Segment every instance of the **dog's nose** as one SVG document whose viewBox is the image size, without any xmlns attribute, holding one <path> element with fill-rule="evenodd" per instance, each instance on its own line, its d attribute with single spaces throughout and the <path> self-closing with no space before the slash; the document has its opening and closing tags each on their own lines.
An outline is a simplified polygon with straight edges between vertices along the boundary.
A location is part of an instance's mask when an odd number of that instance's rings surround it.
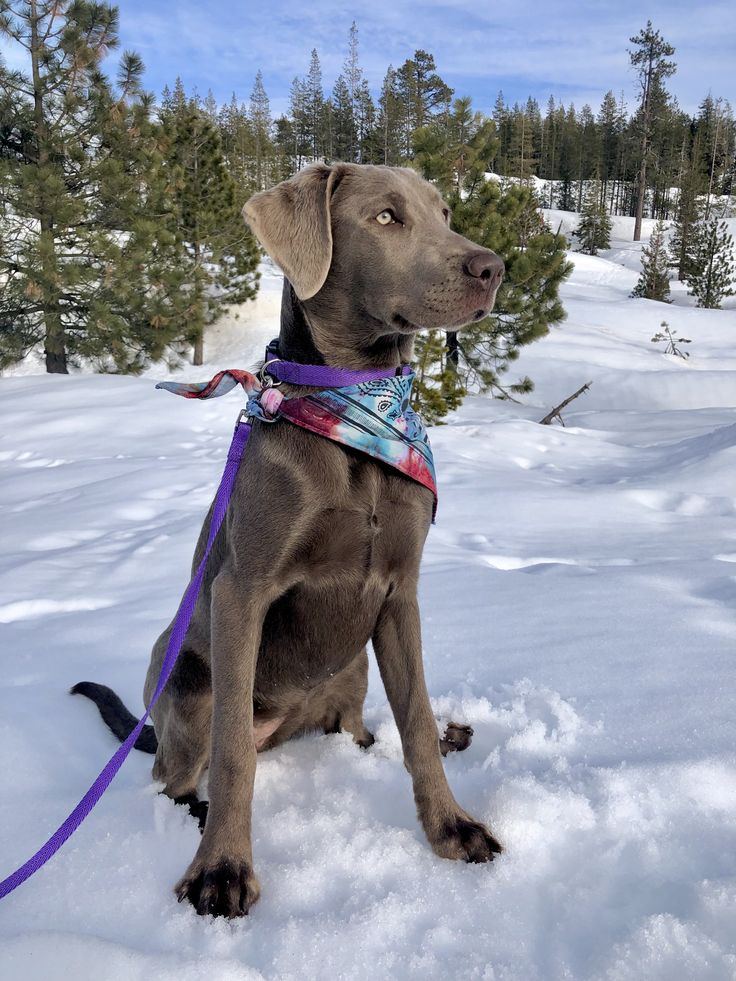
<svg viewBox="0 0 736 981">
<path fill-rule="evenodd" d="M 499 285 L 504 274 L 505 269 L 504 264 L 500 257 L 488 250 L 468 254 L 464 259 L 463 266 L 464 271 L 473 278 L 479 279 L 494 287 Z"/>
</svg>

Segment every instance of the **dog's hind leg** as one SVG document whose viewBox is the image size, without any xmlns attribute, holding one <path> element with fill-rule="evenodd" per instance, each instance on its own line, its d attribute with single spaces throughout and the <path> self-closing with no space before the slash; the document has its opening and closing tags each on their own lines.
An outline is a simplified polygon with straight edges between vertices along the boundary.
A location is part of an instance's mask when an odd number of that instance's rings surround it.
<svg viewBox="0 0 736 981">
<path fill-rule="evenodd" d="M 163 692 L 152 712 L 158 743 L 152 774 L 154 779 L 164 783 L 163 793 L 189 808 L 202 827 L 206 813 L 206 805 L 197 799 L 197 787 L 209 759 L 212 706 L 211 678 L 209 665 L 194 649 L 189 636 Z M 170 631 L 166 630 L 161 636 L 154 647 L 144 692 L 145 698 L 150 698 L 159 675 L 161 662 L 165 653 Z"/>
<path fill-rule="evenodd" d="M 467 749 L 471 744 L 473 733 L 472 727 L 466 724 L 451 722 L 447 724 L 444 736 L 440 738 L 440 750 L 443 757 L 452 752 L 461 752 Z"/>
<path fill-rule="evenodd" d="M 344 731 L 351 733 L 355 743 L 364 749 L 370 747 L 375 741 L 373 734 L 366 728 L 363 717 L 363 708 L 368 685 L 368 656 L 365 648 L 352 663 L 335 677 L 328 693 L 328 707 L 320 725 L 326 733 Z"/>
</svg>

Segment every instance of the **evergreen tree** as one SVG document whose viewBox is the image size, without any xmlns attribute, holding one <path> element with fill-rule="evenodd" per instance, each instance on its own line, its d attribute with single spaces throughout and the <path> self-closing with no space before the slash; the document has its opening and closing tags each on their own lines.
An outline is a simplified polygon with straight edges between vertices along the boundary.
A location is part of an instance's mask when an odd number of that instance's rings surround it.
<svg viewBox="0 0 736 981">
<path fill-rule="evenodd" d="M 218 106 L 214 95 L 211 89 L 208 89 L 208 92 L 203 104 L 204 111 L 215 124 L 218 118 Z M 259 70 L 257 77 L 257 81 L 260 82 L 260 87 L 262 90 L 262 74 Z"/>
<path fill-rule="evenodd" d="M 415 51 L 413 58 L 406 61 L 398 70 L 398 91 L 405 110 L 404 144 L 402 151 L 407 157 L 411 156 L 412 137 L 415 130 L 430 123 L 432 118 L 448 108 L 453 92 L 441 78 L 437 72 L 433 56 L 427 52 L 420 49 Z"/>
<path fill-rule="evenodd" d="M 105 4 L 84 2 L 0 0 L 0 34 L 29 65 L 25 70 L 0 68 L 0 97 L 5 101 L 10 131 L 16 133 L 17 151 L 0 163 L 0 365 L 11 363 L 43 343 L 47 372 L 64 373 L 82 357 L 107 370 L 138 370 L 181 339 L 180 247 L 163 219 L 170 205 L 160 153 L 160 134 L 149 118 L 150 98 L 139 88 L 144 65 L 136 54 L 124 54 L 115 89 L 99 69 L 103 56 L 117 45 L 117 9 Z"/>
<path fill-rule="evenodd" d="M 345 78 L 341 73 L 334 84 L 331 102 L 332 110 L 333 151 L 335 159 L 346 162 L 355 162 L 355 149 L 357 141 L 357 132 L 353 101 Z"/>
<path fill-rule="evenodd" d="M 639 241 L 641 237 L 641 229 L 647 185 L 647 167 L 649 156 L 651 133 L 655 111 L 655 94 L 662 89 L 664 80 L 676 72 L 676 64 L 668 60 L 676 50 L 664 40 L 658 31 L 654 30 L 651 21 L 647 21 L 647 26 L 629 40 L 635 47 L 629 51 L 631 66 L 636 69 L 641 90 L 639 114 L 638 115 L 640 142 L 639 148 L 640 156 L 634 235 L 634 241 Z"/>
<path fill-rule="evenodd" d="M 693 148 L 692 159 L 686 160 L 680 174 L 680 185 L 670 243 L 670 265 L 676 268 L 679 281 L 688 280 L 693 272 L 692 244 L 694 232 L 702 213 L 699 196 L 703 188 L 703 178 L 694 161 L 699 158 L 699 139 L 696 134 Z"/>
<path fill-rule="evenodd" d="M 421 414 L 424 421 L 429 424 L 438 424 L 447 413 L 459 407 L 465 394 L 463 381 L 459 376 L 456 364 L 452 357 L 452 353 L 460 353 L 456 343 L 452 348 L 448 345 L 446 335 L 440 330 L 421 331 L 416 337 L 414 349 L 415 372 L 416 376 L 412 391 L 412 407 Z"/>
<path fill-rule="evenodd" d="M 581 242 L 579 251 L 594 256 L 602 249 L 609 249 L 612 223 L 601 194 L 600 181 L 588 181 L 580 221 L 573 235 Z"/>
<path fill-rule="evenodd" d="M 271 129 L 272 125 L 269 100 L 264 87 L 262 72 L 258 69 L 250 99 L 250 105 L 248 114 L 253 140 L 253 153 L 255 166 L 254 183 L 254 190 L 264 190 L 270 183 L 269 162 L 272 154 Z"/>
<path fill-rule="evenodd" d="M 577 148 L 578 155 L 577 166 L 577 177 L 578 185 L 576 210 L 582 211 L 585 182 L 596 174 L 596 162 L 598 154 L 598 136 L 596 128 L 594 115 L 590 106 L 586 104 L 582 108 L 577 118 L 577 127 L 578 131 Z"/>
<path fill-rule="evenodd" d="M 642 270 L 638 281 L 631 296 L 664 302 L 670 302 L 670 292 L 668 268 L 669 264 L 665 239 L 665 223 L 660 219 L 656 224 L 653 230 L 648 245 L 642 250 Z"/>
<path fill-rule="evenodd" d="M 609 184 L 614 183 L 617 175 L 617 165 L 619 157 L 619 143 L 621 135 L 621 119 L 613 91 L 608 91 L 604 97 L 597 118 L 599 148 L 598 165 L 597 169 L 603 185 L 602 194 L 604 202 L 609 200 Z"/>
<path fill-rule="evenodd" d="M 554 182 L 558 158 L 558 132 L 555 101 L 551 95 L 548 101 L 546 113 L 543 124 L 542 144 L 539 175 L 549 182 L 547 198 L 545 202 L 550 209 L 553 205 Z"/>
<path fill-rule="evenodd" d="M 313 49 L 311 55 L 310 65 L 307 77 L 304 98 L 304 111 L 308 122 L 307 131 L 307 136 L 310 146 L 310 155 L 313 162 L 322 159 L 326 156 L 325 121 L 325 103 L 322 80 L 321 66 L 317 50 Z"/>
<path fill-rule="evenodd" d="M 283 115 L 276 118 L 273 125 L 275 155 L 273 180 L 276 182 L 287 179 L 297 171 L 297 162 L 294 152 L 297 141 L 294 123 L 288 116 Z M 327 157 L 331 156 L 328 148 Z"/>
<path fill-rule="evenodd" d="M 689 294 L 695 296 L 699 307 L 719 309 L 723 299 L 734 294 L 736 282 L 736 262 L 733 239 L 728 232 L 727 224 L 712 213 L 702 217 L 695 228 L 692 246 L 692 261 L 691 270 L 687 281 Z"/>
<path fill-rule="evenodd" d="M 343 76 L 350 96 L 351 104 L 355 107 L 362 80 L 362 70 L 359 64 L 358 45 L 358 29 L 355 21 L 353 21 L 349 30 L 348 43 L 348 51 L 344 62 L 343 71 Z"/>
<path fill-rule="evenodd" d="M 398 85 L 397 73 L 390 65 L 383 80 L 379 102 L 377 125 L 377 142 L 380 148 L 378 162 L 392 166 L 398 165 L 402 160 L 402 133 L 404 129 L 405 109 L 401 101 Z"/>
<path fill-rule="evenodd" d="M 175 199 L 171 217 L 172 226 L 186 248 L 186 261 L 183 266 L 185 280 L 182 290 L 187 302 L 183 319 L 187 337 L 194 346 L 194 364 L 203 363 L 203 329 L 216 320 L 226 305 L 241 303 L 255 295 L 259 252 L 256 242 L 244 224 L 241 214 L 243 200 L 236 193 L 236 188 L 226 166 L 217 129 L 193 99 L 182 108 L 162 113 L 162 121 L 167 141 L 167 160 L 175 190 Z"/>
<path fill-rule="evenodd" d="M 294 77 L 290 90 L 290 109 L 291 133 L 294 142 L 289 151 L 293 162 L 293 172 L 298 171 L 310 157 L 312 148 L 310 138 L 310 125 L 307 100 L 307 87 L 306 82 L 298 77 Z"/>
<path fill-rule="evenodd" d="M 248 108 L 233 94 L 229 103 L 221 107 L 217 115 L 216 124 L 229 174 L 242 196 L 247 196 L 270 182 L 275 149 L 270 142 L 269 130 L 270 126 L 268 100 L 261 84 L 257 79 L 253 86 L 251 103 Z M 175 107 L 180 114 L 185 114 L 189 105 L 185 94 L 183 100 L 177 100 Z M 161 114 L 166 114 L 166 105 L 162 104 Z"/>
<path fill-rule="evenodd" d="M 515 104 L 511 113 L 510 128 L 510 139 L 508 152 L 510 175 L 525 180 L 531 177 L 535 168 L 533 133 L 533 116 L 527 111 Z"/>
<path fill-rule="evenodd" d="M 354 115 L 356 125 L 357 155 L 359 163 L 380 163 L 379 155 L 380 151 L 379 136 L 376 129 L 377 121 L 376 107 L 373 101 L 367 81 L 363 79 L 360 84 L 355 100 Z"/>
<path fill-rule="evenodd" d="M 576 207 L 576 200 L 573 184 L 575 179 L 579 172 L 579 157 L 580 135 L 578 127 L 578 119 L 574 105 L 570 105 L 566 111 L 561 103 L 557 110 L 557 122 L 559 134 L 559 142 L 558 175 L 559 184 L 557 206 L 560 210 L 574 211 Z"/>
<path fill-rule="evenodd" d="M 510 176 L 510 166 L 509 162 L 512 136 L 512 116 L 504 100 L 503 90 L 499 90 L 495 103 L 492 116 L 498 138 L 498 148 L 493 164 L 493 171 L 501 176 Z"/>
</svg>

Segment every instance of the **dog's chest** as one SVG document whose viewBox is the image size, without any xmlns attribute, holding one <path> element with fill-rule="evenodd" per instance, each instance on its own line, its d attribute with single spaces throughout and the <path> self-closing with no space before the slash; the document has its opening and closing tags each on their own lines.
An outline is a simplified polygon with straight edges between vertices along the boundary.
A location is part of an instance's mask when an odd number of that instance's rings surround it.
<svg viewBox="0 0 736 981">
<path fill-rule="evenodd" d="M 263 656 L 259 664 L 258 690 L 269 691 L 273 679 L 287 676 L 295 687 L 312 687 L 346 667 L 370 639 L 385 599 L 400 580 L 415 580 L 432 508 L 432 493 L 370 460 L 353 463 L 348 493 L 334 493 L 312 517 L 308 532 L 304 534 L 291 557 L 290 570 L 297 584 L 271 606 L 265 622 Z"/>
<path fill-rule="evenodd" d="M 358 454 L 346 456 L 345 478 L 331 494 L 325 493 L 321 508 L 314 514 L 310 531 L 304 540 L 297 561 L 312 582 L 318 582 L 321 577 L 344 577 L 346 585 L 366 584 L 378 579 L 386 586 L 391 574 L 417 562 L 425 539 L 431 512 L 431 496 L 421 487 L 382 464 Z"/>
</svg>

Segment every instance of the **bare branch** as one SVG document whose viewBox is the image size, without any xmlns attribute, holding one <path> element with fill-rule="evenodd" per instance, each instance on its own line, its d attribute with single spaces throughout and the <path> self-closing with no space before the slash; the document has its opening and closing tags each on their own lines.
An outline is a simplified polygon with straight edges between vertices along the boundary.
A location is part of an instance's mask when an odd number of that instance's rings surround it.
<svg viewBox="0 0 736 981">
<path fill-rule="evenodd" d="M 542 425 L 550 425 L 556 417 L 558 418 L 561 424 L 565 425 L 561 415 L 561 410 L 578 397 L 589 389 L 593 382 L 588 382 L 558 405 L 554 408 L 544 418 L 538 421 Z"/>
</svg>

